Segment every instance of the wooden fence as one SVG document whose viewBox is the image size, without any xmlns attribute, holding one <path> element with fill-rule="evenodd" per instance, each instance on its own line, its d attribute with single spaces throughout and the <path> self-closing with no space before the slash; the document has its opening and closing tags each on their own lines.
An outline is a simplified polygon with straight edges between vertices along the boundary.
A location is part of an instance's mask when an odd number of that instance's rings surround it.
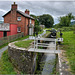
<svg viewBox="0 0 75 75">
<path fill-rule="evenodd" d="M 10 42 L 15 40 L 24 36 L 24 35 L 23 31 L 22 33 L 18 33 L 18 34 L 5 37 L 0 38 L 0 46 L 4 45 L 2 44 L 10 43 Z"/>
</svg>

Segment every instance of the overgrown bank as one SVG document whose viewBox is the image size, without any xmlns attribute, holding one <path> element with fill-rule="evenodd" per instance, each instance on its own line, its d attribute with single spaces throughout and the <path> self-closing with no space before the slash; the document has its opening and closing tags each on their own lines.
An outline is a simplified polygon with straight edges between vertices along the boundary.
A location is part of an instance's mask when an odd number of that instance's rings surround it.
<svg viewBox="0 0 75 75">
<path fill-rule="evenodd" d="M 62 49 L 66 51 L 66 56 L 68 60 L 66 61 L 69 61 L 70 69 L 71 67 L 71 72 L 75 74 L 75 35 L 73 31 L 66 31 L 64 32 L 63 33 L 63 37 L 64 41 L 62 47 Z"/>
<path fill-rule="evenodd" d="M 14 67 L 10 61 L 9 62 L 8 51 L 7 49 L 6 51 L 4 51 L 0 60 L 0 74 L 17 74 L 14 69 Z"/>
</svg>

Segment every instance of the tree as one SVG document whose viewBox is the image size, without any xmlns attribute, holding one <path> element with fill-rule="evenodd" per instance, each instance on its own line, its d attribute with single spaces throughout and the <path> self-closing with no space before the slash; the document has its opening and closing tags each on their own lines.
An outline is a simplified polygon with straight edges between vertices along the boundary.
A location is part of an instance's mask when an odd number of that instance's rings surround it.
<svg viewBox="0 0 75 75">
<path fill-rule="evenodd" d="M 74 15 L 73 17 L 72 13 L 70 13 L 67 15 L 70 21 L 72 20 L 70 19 L 74 19 Z"/>
<path fill-rule="evenodd" d="M 39 20 L 40 24 L 44 25 L 46 25 L 44 26 L 48 28 L 53 26 L 54 22 L 54 20 L 52 16 L 48 14 L 44 14 L 44 15 L 39 16 Z"/>
<path fill-rule="evenodd" d="M 39 25 L 39 23 L 38 16 L 32 15 L 33 14 L 29 15 L 32 16 L 35 20 L 35 26 L 38 25 Z"/>
<path fill-rule="evenodd" d="M 60 27 L 64 27 L 65 26 L 66 27 L 70 25 L 71 21 L 72 18 L 73 20 L 74 16 L 71 14 L 73 13 L 70 13 L 67 15 L 59 18 L 59 23 L 60 21 L 59 25 Z"/>
<path fill-rule="evenodd" d="M 39 23 L 38 16 L 33 15 L 29 15 L 32 16 L 35 20 L 34 32 L 38 33 L 38 32 L 42 30 L 40 26 L 39 27 Z"/>
<path fill-rule="evenodd" d="M 34 19 L 38 16 L 36 16 L 32 14 L 29 15 L 32 16 Z"/>
<path fill-rule="evenodd" d="M 60 28 L 59 22 L 58 24 L 56 24 L 55 23 L 54 28 Z"/>
</svg>

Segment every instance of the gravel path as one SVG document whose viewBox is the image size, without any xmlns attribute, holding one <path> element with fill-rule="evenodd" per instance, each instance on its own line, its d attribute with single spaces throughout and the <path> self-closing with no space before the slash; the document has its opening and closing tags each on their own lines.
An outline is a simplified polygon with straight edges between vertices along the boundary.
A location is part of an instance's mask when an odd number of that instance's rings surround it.
<svg viewBox="0 0 75 75">
<path fill-rule="evenodd" d="M 7 48 L 8 50 L 8 46 L 6 46 L 0 49 L 0 59 L 2 54 Z"/>
</svg>

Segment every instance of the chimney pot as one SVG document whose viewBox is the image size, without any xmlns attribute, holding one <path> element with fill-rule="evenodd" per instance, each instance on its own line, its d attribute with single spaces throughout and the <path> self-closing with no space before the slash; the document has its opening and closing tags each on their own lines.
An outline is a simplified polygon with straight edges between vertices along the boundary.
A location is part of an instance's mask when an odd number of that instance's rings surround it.
<svg viewBox="0 0 75 75">
<path fill-rule="evenodd" d="M 14 4 L 15 6 L 15 1 Z"/>
<path fill-rule="evenodd" d="M 14 1 L 14 5 L 13 3 L 11 9 L 14 10 L 14 9 L 17 10 L 17 3 L 16 5 Z"/>
<path fill-rule="evenodd" d="M 26 8 L 25 13 L 29 15 L 30 11 L 27 9 Z"/>
</svg>

